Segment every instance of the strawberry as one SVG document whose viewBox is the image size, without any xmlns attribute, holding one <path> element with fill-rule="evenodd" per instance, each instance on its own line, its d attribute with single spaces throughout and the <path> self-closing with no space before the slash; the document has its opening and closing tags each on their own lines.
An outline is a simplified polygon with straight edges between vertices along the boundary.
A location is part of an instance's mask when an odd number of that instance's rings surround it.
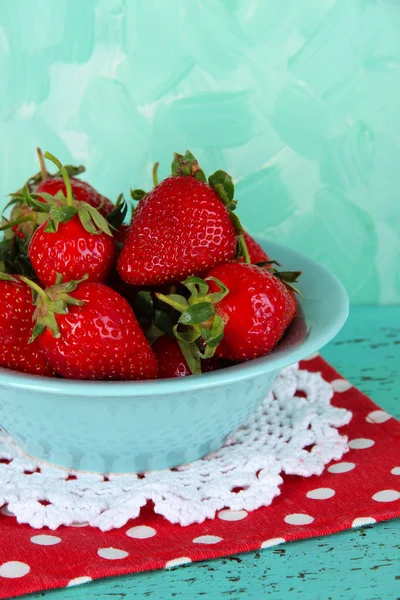
<svg viewBox="0 0 400 600">
<path fill-rule="evenodd" d="M 51 180 L 57 180 L 63 182 L 60 171 L 53 175 L 49 174 L 47 171 L 43 155 L 41 149 L 37 148 L 38 157 L 41 169 L 38 173 L 31 177 L 19 191 L 11 195 L 11 200 L 5 207 L 13 206 L 10 216 L 10 220 L 7 226 L 10 227 L 10 221 L 14 234 L 22 239 L 29 239 L 38 225 L 45 221 L 44 215 L 35 211 L 35 210 L 25 204 L 22 192 L 25 186 L 27 187 L 29 192 L 34 192 L 39 186 L 44 184 Z M 71 165 L 66 165 L 65 168 L 72 181 L 78 181 L 75 177 L 86 170 L 83 166 L 76 167 Z"/>
<path fill-rule="evenodd" d="M 54 373 L 46 364 L 39 351 L 37 343 L 28 344 L 32 328 L 32 319 L 34 311 L 31 290 L 18 276 L 12 276 L 0 273 L 0 366 L 32 374 L 50 376 Z"/>
<path fill-rule="evenodd" d="M 263 249 L 253 237 L 244 230 L 243 236 L 247 246 L 248 254 L 249 252 L 250 263 L 253 264 L 267 262 L 270 260 L 268 256 Z M 244 261 L 242 257 L 241 262 Z"/>
<path fill-rule="evenodd" d="M 41 149 L 37 147 L 37 151 L 40 167 L 40 171 L 29 179 L 19 192 L 22 192 L 22 189 L 27 185 L 29 191 L 34 192 L 41 183 L 45 181 L 50 179 L 61 178 L 61 172 L 57 171 L 55 174 L 51 174 L 47 171 L 45 162 L 43 154 Z M 68 174 L 70 178 L 74 178 L 79 175 L 85 172 L 85 167 L 81 165 L 80 166 L 66 165 L 64 167 Z"/>
<path fill-rule="evenodd" d="M 296 315 L 296 301 L 293 284 L 301 273 L 279 272 L 274 268 L 267 268 L 235 262 L 213 268 L 204 280 L 194 277 L 188 279 L 184 284 L 191 293 L 189 299 L 179 295 L 169 295 L 157 294 L 158 298 L 173 307 L 182 314 L 174 331 L 176 338 L 186 343 L 185 354 L 192 371 L 198 372 L 199 359 L 211 357 L 215 353 L 218 357 L 235 361 L 243 361 L 266 355 L 277 344 Z"/>
<path fill-rule="evenodd" d="M 172 176 L 159 183 L 148 195 L 139 190 L 132 192 L 133 197 L 140 200 L 133 217 L 117 266 L 122 279 L 131 284 L 142 286 L 154 286 L 166 283 L 173 283 L 192 274 L 202 274 L 214 267 L 234 259 L 238 246 L 238 234 L 241 247 L 244 243 L 240 223 L 232 211 L 237 204 L 233 199 L 233 185 L 231 177 L 220 170 L 207 180 L 191 152 L 187 152 L 184 157 L 176 154 L 172 166 Z"/>
<path fill-rule="evenodd" d="M 116 205 L 99 193 L 88 183 L 80 180 L 75 177 L 85 171 L 83 166 L 75 167 L 67 164 L 64 168 L 69 177 L 74 199 L 83 202 L 96 209 L 113 226 L 118 229 L 125 218 L 128 208 L 122 194 L 118 199 Z M 30 239 L 36 228 L 46 220 L 45 216 L 33 207 L 26 204 L 23 189 L 12 195 L 12 200 L 7 206 L 14 205 L 7 226 L 12 227 L 12 231 L 22 239 Z M 44 197 L 61 195 L 67 196 L 67 189 L 64 179 L 60 170 L 52 175 L 47 172 L 42 151 L 38 148 L 39 159 L 41 167 L 41 171 L 27 181 L 26 186 L 29 192 L 35 192 L 36 199 L 41 202 L 45 202 Z"/>
<path fill-rule="evenodd" d="M 306 340 L 309 334 L 309 332 L 306 320 L 300 305 L 297 305 L 296 315 L 293 321 L 290 326 L 287 330 L 282 338 L 279 343 L 279 350 L 292 349 L 296 348 Z"/>
<path fill-rule="evenodd" d="M 68 222 L 59 224 L 57 231 L 53 232 L 46 231 L 47 222 L 40 226 L 35 232 L 30 243 L 28 251 L 32 266 L 41 283 L 48 286 L 54 284 L 57 272 L 61 274 L 65 280 L 77 279 L 88 273 L 90 281 L 106 281 L 115 262 L 116 256 L 116 248 L 112 238 L 105 233 L 89 233 L 82 224 L 78 215 L 74 215 Z"/>
<path fill-rule="evenodd" d="M 48 219 L 33 233 L 28 251 L 32 266 L 38 278 L 43 285 L 49 286 L 55 284 L 56 274 L 60 273 L 65 280 L 80 279 L 86 272 L 90 281 L 104 281 L 108 278 L 110 271 L 116 260 L 117 251 L 111 231 L 105 219 L 95 208 L 84 202 L 75 199 L 72 194 L 72 188 L 68 174 L 56 158 L 46 152 L 45 156 L 57 164 L 64 178 L 67 192 L 67 198 L 59 191 L 55 197 L 42 192 L 41 197 L 45 202 L 36 200 L 25 189 L 25 196 L 28 204 L 34 206 L 37 211 L 45 213 Z"/>
<path fill-rule="evenodd" d="M 174 338 L 163 335 L 155 340 L 152 345 L 152 349 L 158 361 L 159 378 L 174 378 L 187 376 L 192 374 L 183 354 L 178 341 Z M 212 357 L 201 362 L 201 372 L 204 373 L 220 369 L 228 365 L 227 361 Z"/>
<path fill-rule="evenodd" d="M 36 310 L 34 316 L 35 325 L 33 331 L 32 339 L 36 340 L 43 357 L 56 373 L 66 378 L 77 379 L 121 380 L 152 379 L 157 378 L 157 361 L 146 339 L 130 306 L 119 294 L 103 284 L 84 281 L 62 283 L 58 275 L 56 285 L 45 290 L 41 289 L 37 284 L 30 282 L 30 286 L 34 289 Z"/>
<path fill-rule="evenodd" d="M 79 201 L 85 202 L 98 210 L 100 214 L 106 217 L 114 210 L 114 204 L 107 198 L 99 193 L 88 183 L 71 177 L 70 180 L 72 191 L 74 198 Z M 46 180 L 39 184 L 35 191 L 40 197 L 41 193 L 46 193 L 54 196 L 60 191 L 66 196 L 67 192 L 65 182 L 62 177 L 54 177 Z"/>
<path fill-rule="evenodd" d="M 273 349 L 295 317 L 296 311 L 296 300 L 294 291 L 271 270 L 252 265 L 240 264 L 231 264 L 215 268 L 209 273 L 209 277 L 218 279 L 229 289 L 229 293 L 222 300 L 215 304 L 215 310 L 225 323 L 223 338 L 216 351 L 216 355 L 233 360 L 247 360 L 265 355 Z M 219 288 L 211 278 L 210 283 L 210 292 L 216 292 Z M 297 278 L 298 272 L 289 279 Z"/>
<path fill-rule="evenodd" d="M 22 205 L 18 203 L 13 208 L 11 212 L 10 219 L 11 222 L 19 222 L 11 228 L 14 234 L 21 239 L 30 239 L 38 224 L 38 218 L 45 216 L 35 211 L 31 208 L 25 205 Z"/>
<path fill-rule="evenodd" d="M 158 374 L 159 378 L 171 378 L 184 377 L 192 374 L 177 342 L 174 338 L 166 336 L 161 336 L 155 340 L 151 347 L 157 359 L 158 365 Z"/>
</svg>

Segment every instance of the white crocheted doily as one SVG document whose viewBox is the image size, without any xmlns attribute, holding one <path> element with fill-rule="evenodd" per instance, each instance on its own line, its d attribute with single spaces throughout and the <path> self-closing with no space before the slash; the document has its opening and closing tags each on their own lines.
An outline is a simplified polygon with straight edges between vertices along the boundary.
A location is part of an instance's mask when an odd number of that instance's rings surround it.
<svg viewBox="0 0 400 600">
<path fill-rule="evenodd" d="M 93 474 L 75 473 L 41 463 L 25 455 L 4 432 L 0 431 L 0 505 L 16 516 L 19 523 L 27 523 L 36 528 L 47 527 L 54 529 L 61 525 L 77 525 L 83 523 L 106 530 L 123 526 L 128 520 L 138 516 L 142 507 L 149 501 L 154 502 L 154 510 L 171 522 L 186 525 L 203 522 L 207 518 L 213 518 L 221 508 L 253 510 L 271 504 L 274 497 L 280 494 L 281 474 L 308 476 L 321 474 L 325 465 L 333 459 L 338 460 L 348 450 L 346 437 L 339 435 L 337 428 L 348 423 L 352 417 L 349 411 L 331 406 L 333 388 L 317 373 L 310 373 L 294 365 L 283 370 L 270 393 L 248 422 L 229 437 L 221 449 L 196 462 L 175 469 L 139 474 L 101 476 Z M 296 395 L 299 390 L 304 394 Z"/>
</svg>

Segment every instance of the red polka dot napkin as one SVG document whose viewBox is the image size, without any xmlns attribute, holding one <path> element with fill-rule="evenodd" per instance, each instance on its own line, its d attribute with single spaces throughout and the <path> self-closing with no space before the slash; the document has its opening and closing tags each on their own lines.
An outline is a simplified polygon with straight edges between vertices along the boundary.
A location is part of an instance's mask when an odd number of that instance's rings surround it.
<svg viewBox="0 0 400 600">
<path fill-rule="evenodd" d="M 303 478 L 295 476 L 285 477 L 281 495 L 274 500 L 271 506 L 259 509 L 253 512 L 222 510 L 215 519 L 186 527 L 171 524 L 147 506 L 139 517 L 121 529 L 104 532 L 88 527 L 60 527 L 57 531 L 31 529 L 28 525 L 21 525 L 3 508 L 0 515 L 0 598 L 9 598 L 42 590 L 82 584 L 94 579 L 174 566 L 272 546 L 293 540 L 330 534 L 347 529 L 400 516 L 400 423 L 383 411 L 358 390 L 354 388 L 320 357 L 301 363 L 303 369 L 321 372 L 324 379 L 332 383 L 335 393 L 332 404 L 352 410 L 354 416 L 349 425 L 339 430 L 349 437 L 350 450 L 341 461 L 329 465 L 320 477 Z"/>
</svg>

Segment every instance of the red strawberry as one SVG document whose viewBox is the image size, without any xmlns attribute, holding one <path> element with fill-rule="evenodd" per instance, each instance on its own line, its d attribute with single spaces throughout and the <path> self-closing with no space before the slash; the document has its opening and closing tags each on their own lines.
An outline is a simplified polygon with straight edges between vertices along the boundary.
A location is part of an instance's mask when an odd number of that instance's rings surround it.
<svg viewBox="0 0 400 600">
<path fill-rule="evenodd" d="M 29 240 L 33 232 L 37 226 L 44 222 L 43 215 L 25 204 L 22 192 L 25 186 L 16 193 L 11 195 L 12 197 L 11 203 L 13 206 L 10 217 L 10 222 L 18 222 L 12 228 L 13 233 L 20 238 Z M 51 180 L 59 181 L 63 182 L 60 172 L 52 175 L 47 172 L 44 158 L 41 149 L 37 147 L 37 151 L 41 170 L 27 181 L 25 185 L 27 186 L 29 192 L 35 192 L 38 186 L 48 184 L 47 182 Z M 86 170 L 83 166 L 75 167 L 77 166 L 68 165 L 64 167 L 71 179 L 71 182 L 80 182 L 75 177 Z M 41 191 L 46 191 L 52 194 L 52 191 L 44 187 Z M 93 202 L 93 206 L 97 207 L 98 203 Z M 91 204 L 90 198 L 87 203 Z M 110 202 L 112 210 L 114 207 Z M 107 200 L 107 203 L 111 201 Z"/>
<path fill-rule="evenodd" d="M 258 242 L 244 230 L 243 236 L 246 243 L 251 265 L 252 264 L 266 262 L 270 260 L 268 256 Z M 243 259 L 240 260 L 243 261 Z"/>
<path fill-rule="evenodd" d="M 130 284 L 152 286 L 175 282 L 192 274 L 204 273 L 215 266 L 234 259 L 237 247 L 237 234 L 235 226 L 239 227 L 238 220 L 231 213 L 236 204 L 233 198 L 233 186 L 230 176 L 220 171 L 210 177 L 208 183 L 197 162 L 188 151 L 185 156 L 176 155 L 172 167 L 173 176 L 163 181 L 141 199 L 134 213 L 129 231 L 118 262 L 118 269 L 122 278 Z M 137 197 L 143 196 L 144 192 L 140 192 Z"/>
<path fill-rule="evenodd" d="M 215 310 L 225 323 L 223 338 L 216 351 L 217 356 L 239 361 L 251 359 L 268 354 L 278 342 L 296 315 L 296 300 L 294 291 L 290 288 L 270 270 L 252 265 L 232 263 L 214 269 L 209 273 L 209 277 L 216 278 L 228 288 L 229 292 L 223 299 L 215 304 Z M 211 293 L 219 291 L 219 286 L 211 279 L 209 284 Z"/>
<path fill-rule="evenodd" d="M 31 290 L 18 276 L 13 277 L 5 274 L 0 274 L 0 366 L 32 374 L 52 376 L 52 370 L 45 363 L 39 351 L 37 343 L 28 344 L 32 329 L 32 319 L 34 311 Z"/>
<path fill-rule="evenodd" d="M 41 183 L 49 179 L 61 178 L 61 173 L 62 172 L 58 171 L 54 174 L 50 174 L 47 170 L 45 161 L 42 151 L 38 146 L 37 151 L 40 167 L 40 171 L 27 180 L 26 184 L 30 192 L 34 192 Z M 64 167 L 68 174 L 70 178 L 74 178 L 84 172 L 85 172 L 85 167 L 81 166 L 65 165 Z M 21 192 L 23 188 L 19 191 Z"/>
<path fill-rule="evenodd" d="M 25 190 L 27 202 L 35 207 L 38 211 L 47 213 L 48 218 L 33 234 L 28 251 L 30 260 L 37 276 L 43 285 L 54 285 L 57 273 L 61 274 L 65 280 L 80 279 L 87 273 L 90 281 L 105 281 L 108 277 L 117 255 L 116 245 L 108 225 L 103 216 L 94 208 L 88 204 L 77 200 L 73 197 L 69 177 L 65 170 L 56 158 L 46 152 L 46 156 L 58 165 L 65 179 L 67 194 L 66 198 L 61 194 L 53 197 L 43 193 L 45 202 L 39 202 L 33 198 Z"/>
<path fill-rule="evenodd" d="M 116 248 L 112 237 L 103 232 L 96 234 L 89 233 L 82 224 L 78 215 L 74 215 L 67 223 L 60 223 L 56 232 L 52 233 L 45 232 L 47 223 L 42 225 L 35 231 L 29 246 L 29 257 L 33 268 L 38 278 L 43 285 L 49 286 L 54 284 L 57 273 L 61 274 L 66 281 L 81 278 L 87 273 L 90 281 L 102 282 L 107 280 L 116 259 Z"/>
<path fill-rule="evenodd" d="M 5 221 L 4 223 L 5 227 L 10 228 L 12 232 L 22 240 L 29 240 L 37 226 L 44 222 L 46 220 L 46 216 L 42 213 L 36 211 L 30 207 L 19 202 L 17 202 L 13 207 L 10 216 L 10 221 Z"/>
<path fill-rule="evenodd" d="M 156 356 L 158 362 L 159 378 L 174 378 L 187 376 L 192 374 L 176 339 L 166 336 L 160 336 L 152 345 L 152 349 Z M 222 368 L 228 365 L 222 360 L 215 357 L 201 361 L 201 370 L 203 373 L 208 372 Z"/>
<path fill-rule="evenodd" d="M 72 177 L 70 180 L 74 198 L 79 201 L 85 202 L 99 211 L 102 216 L 107 217 L 115 208 L 113 203 L 107 198 L 99 193 L 88 183 Z M 65 183 L 63 177 L 55 177 L 53 178 L 49 178 L 38 185 L 35 191 L 36 194 L 46 193 L 55 196 L 60 191 L 66 196 L 67 192 Z"/>
<path fill-rule="evenodd" d="M 190 297 L 186 298 L 181 295 L 170 295 L 156 294 L 158 298 L 171 306 L 181 313 L 178 323 L 182 328 L 174 328 L 175 337 L 187 343 L 185 357 L 198 368 L 199 358 L 210 357 L 215 353 L 218 357 L 235 361 L 243 361 L 265 355 L 276 345 L 296 315 L 296 302 L 293 284 L 301 273 L 279 272 L 272 268 L 234 262 L 214 268 L 205 280 L 195 277 L 190 278 L 183 283 L 190 292 Z M 199 355 L 199 346 L 202 350 Z"/>
<path fill-rule="evenodd" d="M 288 348 L 293 349 L 297 347 L 301 344 L 307 339 L 309 332 L 306 320 L 300 305 L 297 305 L 296 315 L 293 321 L 288 329 L 285 333 L 279 343 L 279 350 L 283 350 Z"/>
<path fill-rule="evenodd" d="M 62 284 L 59 277 L 58 284 L 44 291 L 31 281 L 36 293 L 35 303 L 36 307 L 35 317 L 36 323 L 33 334 L 44 358 L 56 373 L 64 377 L 74 379 L 120 380 L 153 379 L 157 377 L 157 361 L 128 303 L 117 293 L 103 284 L 90 282 L 72 282 Z"/>
<path fill-rule="evenodd" d="M 161 336 L 151 345 L 152 349 L 157 359 L 158 365 L 158 374 L 159 378 L 171 378 L 184 377 L 192 374 L 190 369 L 182 353 L 177 341 L 173 338 L 166 336 Z"/>
<path fill-rule="evenodd" d="M 99 193 L 89 184 L 74 177 L 85 171 L 83 166 L 76 167 L 67 165 L 62 168 L 68 174 L 73 196 L 76 201 L 84 202 L 98 211 L 115 229 L 119 228 L 126 215 L 128 207 L 122 195 L 118 199 L 116 205 Z M 25 187 L 12 196 L 11 204 L 14 204 L 7 227 L 12 227 L 13 233 L 22 239 L 29 240 L 37 226 L 41 224 L 46 220 L 43 213 L 39 212 L 33 207 L 26 204 L 26 199 L 23 192 Z M 60 194 L 67 197 L 67 189 L 63 174 L 59 170 L 54 176 L 47 172 L 43 154 L 38 147 L 39 160 L 41 167 L 41 171 L 29 179 L 26 186 L 28 192 L 34 192 L 37 201 L 46 202 L 45 198 L 51 197 Z"/>
</svg>

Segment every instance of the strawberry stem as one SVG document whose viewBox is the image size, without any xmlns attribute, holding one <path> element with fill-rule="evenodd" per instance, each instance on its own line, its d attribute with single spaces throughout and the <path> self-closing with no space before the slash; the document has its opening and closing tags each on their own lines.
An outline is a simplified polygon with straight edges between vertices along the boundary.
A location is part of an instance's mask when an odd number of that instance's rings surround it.
<svg viewBox="0 0 400 600">
<path fill-rule="evenodd" d="M 47 301 L 48 297 L 44 290 L 37 284 L 29 279 L 23 276 L 20 276 L 20 279 L 25 282 L 28 286 L 35 290 L 39 295 Z"/>
<path fill-rule="evenodd" d="M 154 185 L 155 188 L 157 186 L 159 182 L 158 178 L 158 174 L 159 162 L 156 162 L 153 167 L 152 173 L 152 177 Z"/>
<path fill-rule="evenodd" d="M 159 300 L 167 304 L 176 310 L 180 312 L 184 312 L 188 307 L 188 305 L 184 297 L 178 296 L 178 300 L 175 298 L 177 298 L 176 294 L 166 295 L 156 292 L 155 295 Z"/>
<path fill-rule="evenodd" d="M 66 197 L 67 203 L 66 201 L 67 206 L 72 206 L 73 199 L 72 188 L 69 176 L 67 171 L 61 163 L 55 156 L 50 153 L 46 151 L 44 157 L 54 163 L 58 168 L 64 180 L 67 194 Z"/>
<path fill-rule="evenodd" d="M 30 216 L 26 216 L 24 217 L 20 217 L 20 218 L 13 221 L 6 222 L 5 224 L 0 227 L 0 231 L 3 231 L 8 229 L 26 222 L 36 220 Z"/>
<path fill-rule="evenodd" d="M 248 250 L 247 244 L 243 234 L 242 234 L 238 236 L 238 241 L 244 260 L 245 264 L 250 264 L 251 262 L 250 256 Z"/>
<path fill-rule="evenodd" d="M 218 345 L 223 337 L 225 323 L 221 316 L 215 312 L 214 305 L 221 301 L 229 292 L 228 288 L 218 279 L 209 276 L 206 280 L 193 276 L 187 279 L 182 283 L 190 293 L 189 298 L 176 294 L 165 295 L 160 293 L 155 294 L 158 299 L 182 313 L 172 330 L 179 344 L 187 362 L 193 374 L 200 373 L 200 359 L 212 358 Z M 213 280 L 218 286 L 220 291 L 212 293 L 209 292 L 208 280 Z"/>
<path fill-rule="evenodd" d="M 41 174 L 41 178 L 42 182 L 46 181 L 48 178 L 48 174 L 45 163 L 43 154 L 41 148 L 37 147 L 37 151 L 40 167 Z"/>
</svg>

